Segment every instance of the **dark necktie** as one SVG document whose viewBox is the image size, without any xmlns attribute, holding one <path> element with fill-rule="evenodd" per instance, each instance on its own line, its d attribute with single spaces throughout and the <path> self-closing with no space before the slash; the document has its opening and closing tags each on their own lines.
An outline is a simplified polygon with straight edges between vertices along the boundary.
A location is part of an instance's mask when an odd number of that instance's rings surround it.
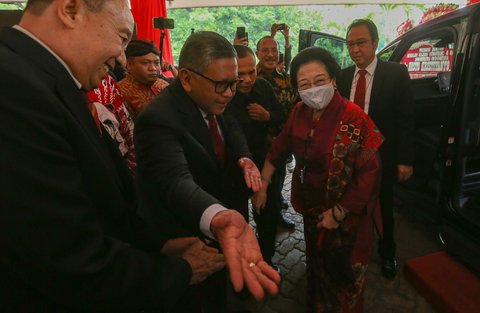
<svg viewBox="0 0 480 313">
<path fill-rule="evenodd" d="M 223 140 L 220 134 L 218 129 L 218 125 L 216 120 L 216 116 L 212 114 L 208 114 L 207 117 L 208 122 L 209 126 L 209 130 L 213 145 L 215 153 L 221 166 L 223 166 L 225 159 L 225 148 Z"/>
<path fill-rule="evenodd" d="M 354 99 L 354 103 L 361 107 L 363 110 L 365 106 L 366 83 L 366 79 L 365 76 L 367 72 L 366 70 L 362 69 L 361 68 L 358 72 L 359 76 L 357 81 Z"/>
</svg>

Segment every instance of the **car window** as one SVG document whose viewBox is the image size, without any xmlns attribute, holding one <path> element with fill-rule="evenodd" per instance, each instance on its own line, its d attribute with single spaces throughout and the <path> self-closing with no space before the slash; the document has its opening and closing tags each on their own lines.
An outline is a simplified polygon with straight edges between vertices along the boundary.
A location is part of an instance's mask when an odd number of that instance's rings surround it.
<svg viewBox="0 0 480 313">
<path fill-rule="evenodd" d="M 422 39 L 413 43 L 402 57 L 401 63 L 406 65 L 411 78 L 414 79 L 430 77 L 436 77 L 438 73 L 445 72 L 449 72 L 452 70 L 454 46 L 453 36 L 444 33 L 443 36 Z"/>
<path fill-rule="evenodd" d="M 385 61 L 389 61 L 391 56 L 397 47 L 398 45 L 398 43 L 380 52 L 377 56 L 380 60 Z"/>
<path fill-rule="evenodd" d="M 323 48 L 329 51 L 334 57 L 339 65 L 343 69 L 354 64 L 350 57 L 344 40 L 336 40 L 332 38 L 317 36 L 319 37 L 313 36 L 312 39 L 314 39 L 314 46 Z"/>
</svg>

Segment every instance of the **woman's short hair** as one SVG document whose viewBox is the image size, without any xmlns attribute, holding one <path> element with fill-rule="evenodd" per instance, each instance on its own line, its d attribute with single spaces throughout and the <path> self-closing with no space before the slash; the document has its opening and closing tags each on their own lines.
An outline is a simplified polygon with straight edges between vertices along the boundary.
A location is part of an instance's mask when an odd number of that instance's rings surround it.
<svg viewBox="0 0 480 313">
<path fill-rule="evenodd" d="M 324 65 L 331 79 L 336 78 L 340 75 L 341 69 L 340 67 L 330 52 L 325 49 L 318 47 L 311 47 L 303 50 L 296 55 L 293 59 L 290 66 L 290 75 L 292 87 L 297 90 L 297 75 L 299 70 L 302 65 L 313 62 L 317 62 Z"/>
</svg>

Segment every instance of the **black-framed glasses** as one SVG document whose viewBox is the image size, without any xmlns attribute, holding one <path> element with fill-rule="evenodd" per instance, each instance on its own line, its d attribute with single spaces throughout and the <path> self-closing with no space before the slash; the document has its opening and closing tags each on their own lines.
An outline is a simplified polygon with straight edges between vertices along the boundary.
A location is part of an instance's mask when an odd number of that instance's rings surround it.
<svg viewBox="0 0 480 313">
<path fill-rule="evenodd" d="M 235 92 L 239 83 L 243 81 L 243 79 L 238 78 L 234 80 L 228 81 L 217 81 L 210 78 L 190 68 L 186 69 L 198 75 L 203 78 L 208 80 L 214 84 L 215 86 L 215 92 L 219 94 L 223 94 L 229 87 L 232 92 Z"/>
</svg>

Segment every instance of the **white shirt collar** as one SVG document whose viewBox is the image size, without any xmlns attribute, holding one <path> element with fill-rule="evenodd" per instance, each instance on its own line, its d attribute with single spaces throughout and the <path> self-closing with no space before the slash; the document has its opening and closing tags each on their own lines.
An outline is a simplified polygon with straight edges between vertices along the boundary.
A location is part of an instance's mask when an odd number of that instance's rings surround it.
<svg viewBox="0 0 480 313">
<path fill-rule="evenodd" d="M 378 62 L 376 55 L 374 59 L 365 69 L 369 75 L 373 76 Z M 360 69 L 359 67 L 355 65 L 355 77 Z"/>
<path fill-rule="evenodd" d="M 13 28 L 23 33 L 31 38 L 37 42 L 55 57 L 65 68 L 72 78 L 79 89 L 81 88 L 81 84 L 75 77 L 69 67 L 61 58 L 36 36 L 24 28 L 19 25 L 15 25 L 11 28 Z"/>
</svg>

